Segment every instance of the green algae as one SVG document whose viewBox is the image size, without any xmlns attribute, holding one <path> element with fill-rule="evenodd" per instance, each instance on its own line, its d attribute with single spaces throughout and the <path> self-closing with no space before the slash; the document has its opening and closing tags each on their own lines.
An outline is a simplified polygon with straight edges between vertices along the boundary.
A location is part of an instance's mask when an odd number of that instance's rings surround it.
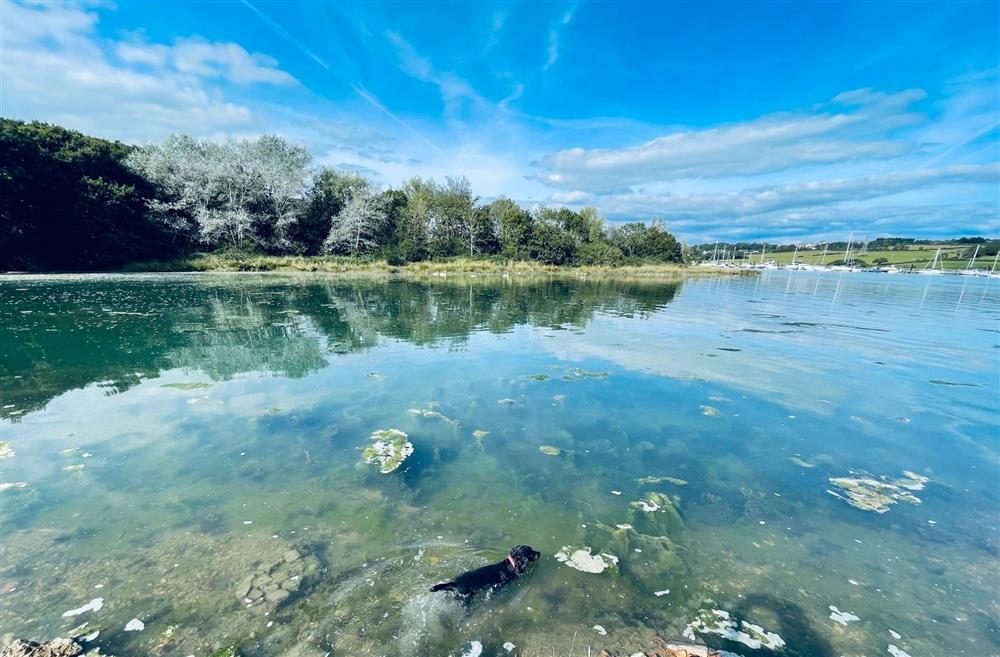
<svg viewBox="0 0 1000 657">
<path fill-rule="evenodd" d="M 772 650 L 779 650 L 785 646 L 785 640 L 776 633 L 766 631 L 763 627 L 745 620 L 737 622 L 727 611 L 716 609 L 701 609 L 695 614 L 695 618 L 686 626 L 683 632 L 683 636 L 691 640 L 696 640 L 696 634 L 710 634 L 717 635 L 727 640 L 741 643 L 755 650 L 763 649 Z"/>
<path fill-rule="evenodd" d="M 670 476 L 644 476 L 635 480 L 641 485 L 657 485 L 663 483 L 668 483 L 677 486 L 687 486 L 688 482 L 685 480 Z"/>
<path fill-rule="evenodd" d="M 205 382 L 180 382 L 178 383 L 174 383 L 162 384 L 161 387 L 165 388 L 169 388 L 187 391 L 199 390 L 212 387 L 213 384 Z"/>
<path fill-rule="evenodd" d="M 405 432 L 397 429 L 381 429 L 373 432 L 370 437 L 375 443 L 367 447 L 362 452 L 363 462 L 370 464 L 378 462 L 381 473 L 386 474 L 393 472 L 400 467 L 407 457 L 413 453 L 413 446 Z"/>
<path fill-rule="evenodd" d="M 911 504 L 918 504 L 922 501 L 911 492 L 922 490 L 929 479 L 921 475 L 905 470 L 903 476 L 892 479 L 883 476 L 879 479 L 869 476 L 829 478 L 830 483 L 839 489 L 838 491 L 828 489 L 828 493 L 845 501 L 856 508 L 881 514 L 888 512 L 891 506 L 899 502 L 905 502 Z"/>
</svg>

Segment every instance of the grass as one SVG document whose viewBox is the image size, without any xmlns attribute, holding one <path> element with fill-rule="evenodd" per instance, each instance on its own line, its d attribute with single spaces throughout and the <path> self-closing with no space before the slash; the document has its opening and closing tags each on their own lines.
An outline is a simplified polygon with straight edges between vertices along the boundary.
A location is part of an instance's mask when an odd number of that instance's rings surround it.
<svg viewBox="0 0 1000 657">
<path fill-rule="evenodd" d="M 392 265 L 383 260 L 366 260 L 334 256 L 280 256 L 223 254 L 198 254 L 191 257 L 167 261 L 155 261 L 132 263 L 122 269 L 128 272 L 317 272 L 344 274 L 377 274 L 416 277 L 481 274 L 486 275 L 567 275 L 581 277 L 643 278 L 648 279 L 677 279 L 689 276 L 720 273 L 733 274 L 732 270 L 720 269 L 692 268 L 679 264 L 644 264 L 615 267 L 607 266 L 558 266 L 529 261 L 457 258 Z"/>
<path fill-rule="evenodd" d="M 873 264 L 876 259 L 885 258 L 888 264 L 894 264 L 898 267 L 908 269 L 911 265 L 918 269 L 923 268 L 932 260 L 937 249 L 941 248 L 941 262 L 944 269 L 951 270 L 958 270 L 966 268 L 968 260 L 969 245 L 914 245 L 900 250 L 871 250 L 863 254 L 858 248 L 852 249 L 852 258 L 863 261 L 869 265 Z M 823 264 L 823 250 L 798 251 L 797 261 L 806 264 Z M 773 260 L 780 265 L 791 263 L 794 251 L 767 253 L 763 256 L 765 260 Z M 846 255 L 845 251 L 828 251 L 825 258 L 825 264 L 844 259 Z M 988 268 L 992 267 L 993 256 L 977 258 L 976 268 Z M 761 257 L 758 252 L 750 259 L 755 263 L 759 262 Z"/>
</svg>

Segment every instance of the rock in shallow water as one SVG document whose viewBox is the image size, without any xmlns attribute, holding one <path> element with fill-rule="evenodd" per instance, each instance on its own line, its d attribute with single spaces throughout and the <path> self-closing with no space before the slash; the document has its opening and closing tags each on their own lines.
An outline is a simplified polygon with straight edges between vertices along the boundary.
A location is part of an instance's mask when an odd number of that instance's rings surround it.
<svg viewBox="0 0 1000 657">
<path fill-rule="evenodd" d="M 15 640 L 0 649 L 0 657 L 74 657 L 83 653 L 83 647 L 70 639 L 58 638 L 46 643 L 23 640 Z"/>
</svg>

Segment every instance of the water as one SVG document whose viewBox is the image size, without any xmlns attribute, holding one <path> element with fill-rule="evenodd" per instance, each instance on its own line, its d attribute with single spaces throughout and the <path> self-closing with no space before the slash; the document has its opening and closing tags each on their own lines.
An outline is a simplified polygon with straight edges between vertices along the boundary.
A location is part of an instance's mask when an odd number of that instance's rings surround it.
<svg viewBox="0 0 1000 657">
<path fill-rule="evenodd" d="M 22 277 L 0 280 L 0 432 L 14 455 L 0 461 L 0 481 L 27 484 L 1 493 L 0 626 L 16 636 L 51 638 L 87 621 L 104 653 L 207 656 L 233 645 L 244 655 L 456 655 L 478 640 L 490 656 L 509 640 L 521 655 L 583 655 L 604 647 L 628 654 L 652 646 L 655 635 L 677 639 L 699 610 L 721 609 L 782 636 L 786 647 L 769 652 L 704 634 L 710 644 L 746 655 L 887 655 L 890 644 L 913 655 L 1000 655 L 1000 606 L 996 594 L 1000 495 L 997 430 L 1000 287 L 990 280 L 772 272 L 753 277 L 703 278 L 678 284 L 462 279 L 428 284 L 297 276 L 201 275 Z M 467 605 L 428 590 L 433 583 L 502 557 L 519 542 L 543 551 L 531 574 L 496 595 Z M 849 506 L 831 477 L 900 477 L 904 470 L 928 477 L 916 504 L 900 501 L 881 514 Z M 407 432 L 416 450 L 398 471 L 385 476 L 359 458 L 371 432 L 388 427 Z M 620 564 L 601 575 L 578 572 L 552 558 L 564 545 L 613 554 Z M 244 582 L 254 575 L 295 591 L 280 604 L 246 607 Z M 651 514 L 629 506 L 631 502 L 653 499 L 664 508 Z M 831 618 L 831 605 L 860 618 L 843 625 Z M 99 596 L 102 609 L 62 617 Z M 133 617 L 144 621 L 144 631 L 123 631 Z"/>
</svg>

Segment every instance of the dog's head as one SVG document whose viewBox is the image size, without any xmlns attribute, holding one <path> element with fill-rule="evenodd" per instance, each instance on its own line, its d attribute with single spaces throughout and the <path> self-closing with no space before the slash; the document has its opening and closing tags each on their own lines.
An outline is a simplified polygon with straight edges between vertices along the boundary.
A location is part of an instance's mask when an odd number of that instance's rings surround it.
<svg viewBox="0 0 1000 657">
<path fill-rule="evenodd" d="M 523 545 L 518 545 L 513 548 L 509 554 L 508 560 L 512 562 L 514 572 L 518 575 L 522 575 L 526 573 L 529 564 L 539 559 L 541 554 L 529 546 Z"/>
</svg>

